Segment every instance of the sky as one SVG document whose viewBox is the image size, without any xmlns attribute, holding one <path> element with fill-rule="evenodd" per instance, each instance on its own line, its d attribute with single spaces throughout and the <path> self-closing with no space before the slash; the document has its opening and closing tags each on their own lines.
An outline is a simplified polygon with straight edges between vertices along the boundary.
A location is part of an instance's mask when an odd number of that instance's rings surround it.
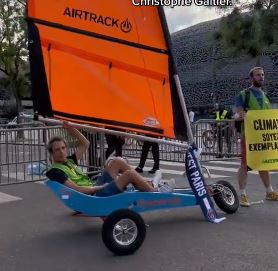
<svg viewBox="0 0 278 271">
<path fill-rule="evenodd" d="M 175 32 L 193 25 L 197 24 L 201 22 L 212 20 L 221 17 L 221 14 L 214 9 L 212 9 L 200 6 L 195 6 L 193 3 L 192 6 L 179 6 L 172 8 L 168 7 L 164 9 L 165 11 L 166 16 L 169 29 L 171 33 Z"/>
</svg>

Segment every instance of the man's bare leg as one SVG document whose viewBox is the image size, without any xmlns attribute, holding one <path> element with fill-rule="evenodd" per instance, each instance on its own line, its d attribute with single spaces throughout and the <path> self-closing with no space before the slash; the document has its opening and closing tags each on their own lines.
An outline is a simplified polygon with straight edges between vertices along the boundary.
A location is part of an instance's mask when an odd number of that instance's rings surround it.
<svg viewBox="0 0 278 271">
<path fill-rule="evenodd" d="M 115 180 L 116 184 L 119 188 L 119 189 L 123 190 L 125 189 L 127 185 L 131 183 L 136 189 L 140 191 L 151 192 L 155 192 L 156 190 L 139 174 L 134 170 L 132 169 L 128 170 L 126 170 L 123 174 L 116 179 Z"/>
<path fill-rule="evenodd" d="M 274 191 L 271 185 L 270 176 L 269 172 L 267 171 L 259 171 L 260 176 L 263 183 L 265 187 L 266 191 L 266 200 L 278 201 L 278 192 Z"/>
<path fill-rule="evenodd" d="M 246 195 L 246 191 L 245 190 L 247 182 L 247 170 L 246 153 L 246 147 L 245 138 L 243 137 L 242 136 L 240 145 L 241 151 L 241 164 L 238 170 L 238 180 L 240 192 L 241 195 Z"/>
<path fill-rule="evenodd" d="M 148 181 L 149 180 L 145 179 L 127 164 L 126 160 L 120 157 L 118 157 L 114 159 L 104 168 L 115 181 L 117 185 L 121 190 L 125 189 L 127 185 L 131 183 L 134 187 L 140 191 L 144 191 L 149 192 L 156 191 Z M 119 176 L 117 175 L 122 174 Z"/>
<path fill-rule="evenodd" d="M 247 182 L 247 169 L 246 165 L 242 164 L 241 164 L 238 170 L 238 177 L 239 189 L 241 190 L 245 190 Z"/>
<path fill-rule="evenodd" d="M 259 174 L 262 181 L 266 189 L 272 188 L 271 187 L 270 180 L 270 176 L 268 171 L 259 171 Z M 268 191 L 266 192 L 270 192 L 272 191 Z"/>
<path fill-rule="evenodd" d="M 245 163 L 241 163 L 241 166 L 239 167 L 238 174 L 238 180 L 240 192 L 240 198 L 239 196 L 240 205 L 244 207 L 248 207 L 251 205 L 247 196 L 246 195 L 246 190 L 245 190 L 247 182 L 247 166 Z"/>
<path fill-rule="evenodd" d="M 121 174 L 128 170 L 130 170 L 132 169 L 124 159 L 120 157 L 115 157 L 105 168 L 105 169 L 113 179 L 116 179 L 118 176 L 118 174 Z"/>
</svg>

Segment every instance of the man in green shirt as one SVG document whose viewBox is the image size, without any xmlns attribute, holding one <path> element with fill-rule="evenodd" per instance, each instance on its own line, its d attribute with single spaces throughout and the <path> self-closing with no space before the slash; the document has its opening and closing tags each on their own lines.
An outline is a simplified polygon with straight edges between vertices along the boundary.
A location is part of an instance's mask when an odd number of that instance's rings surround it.
<svg viewBox="0 0 278 271">
<path fill-rule="evenodd" d="M 104 169 L 98 179 L 96 185 L 93 185 L 87 174 L 83 173 L 77 164 L 89 147 L 89 142 L 81 133 L 66 122 L 62 124 L 77 140 L 77 147 L 75 152 L 72 156 L 67 156 L 67 142 L 61 137 L 53 137 L 48 144 L 48 149 L 52 163 L 51 168 L 47 171 L 46 175 L 50 180 L 59 182 L 69 187 L 82 193 L 94 195 L 102 197 L 112 195 L 123 192 L 130 183 L 138 190 L 141 191 L 150 192 L 159 191 L 158 184 L 161 178 L 161 171 L 156 174 L 151 182 L 145 179 L 127 164 L 125 160 L 119 157 L 117 157 L 110 162 Z"/>
<path fill-rule="evenodd" d="M 270 109 L 270 105 L 269 100 L 262 88 L 264 83 L 264 71 L 262 67 L 255 67 L 250 70 L 249 75 L 252 83 L 251 87 L 240 92 L 236 100 L 236 110 L 239 118 L 244 120 L 247 110 L 265 110 Z M 245 190 L 247 182 L 247 174 L 246 151 L 246 144 L 244 134 L 244 129 L 241 129 L 241 163 L 240 167 L 238 171 L 238 180 L 240 192 L 240 205 L 245 207 L 249 207 L 250 203 Z M 265 187 L 266 191 L 266 200 L 271 200 L 278 201 L 278 192 L 274 191 L 271 185 L 270 176 L 268 171 L 259 171 L 260 177 Z"/>
</svg>

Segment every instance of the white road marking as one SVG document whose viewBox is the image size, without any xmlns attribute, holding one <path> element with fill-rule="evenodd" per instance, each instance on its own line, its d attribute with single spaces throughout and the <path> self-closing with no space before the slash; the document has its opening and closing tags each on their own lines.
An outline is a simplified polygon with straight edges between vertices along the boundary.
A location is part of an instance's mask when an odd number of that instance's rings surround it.
<svg viewBox="0 0 278 271">
<path fill-rule="evenodd" d="M 160 165 L 178 166 L 186 168 L 185 167 L 185 163 L 180 162 L 164 161 L 160 161 L 160 163 L 159 161 Z M 128 157 L 127 159 L 128 163 L 139 163 L 139 159 L 137 158 L 130 158 Z"/>
<path fill-rule="evenodd" d="M 260 201 L 256 201 L 250 202 L 251 205 L 255 205 L 264 203 L 264 200 L 258 200 Z"/>
<path fill-rule="evenodd" d="M 240 162 L 230 161 L 209 161 L 209 163 L 219 164 L 230 165 L 235 165 L 239 166 L 240 164 Z"/>
<path fill-rule="evenodd" d="M 208 165 L 207 168 L 211 170 L 215 170 L 227 172 L 235 172 L 235 174 L 238 170 L 238 168 L 232 168 L 222 167 L 212 166 Z M 257 175 L 258 173 L 258 171 L 250 171 L 247 173 Z M 277 172 L 270 172 L 270 174 L 277 174 Z"/>
<path fill-rule="evenodd" d="M 3 203 L 9 202 L 13 201 L 22 200 L 22 198 L 13 196 L 0 192 L 0 204 Z"/>
<path fill-rule="evenodd" d="M 237 168 L 233 168 L 221 167 L 213 166 L 207 165 L 209 166 L 205 166 L 210 170 L 216 170 L 220 171 L 233 172 L 237 172 L 238 170 Z"/>
<path fill-rule="evenodd" d="M 164 174 L 168 174 L 182 176 L 184 172 L 184 171 L 173 170 L 167 169 L 160 169 L 163 175 Z M 211 178 L 222 178 L 231 177 L 229 176 L 215 174 L 210 174 Z M 144 173 L 147 173 L 150 169 L 151 171 L 151 167 L 144 167 Z M 204 174 L 205 177 L 207 177 L 207 174 Z M 151 174 L 150 176 L 152 176 Z"/>
<path fill-rule="evenodd" d="M 239 166 L 240 164 L 240 162 L 230 161 L 209 161 L 209 163 L 219 164 L 228 165 L 235 165 Z M 258 174 L 258 171 L 251 171 L 247 173 L 254 174 Z M 271 171 L 270 174 L 274 174 L 278 173 L 278 172 L 274 170 L 275 171 Z M 226 171 L 224 170 L 229 171 L 225 169 L 227 168 L 218 167 L 222 169 L 220 170 Z M 239 168 L 235 169 L 238 170 L 238 169 Z"/>
<path fill-rule="evenodd" d="M 13 178 L 20 181 L 38 181 L 46 178 L 47 177 L 36 175 L 29 175 L 23 172 L 8 172 L 4 173 L 3 171 L 2 176 L 3 176 L 7 178 Z"/>
<path fill-rule="evenodd" d="M 258 171 L 250 171 L 247 173 L 253 174 L 257 174 L 255 175 L 259 174 Z M 268 173 L 272 175 L 273 174 L 277 174 L 277 172 L 270 172 Z"/>
<path fill-rule="evenodd" d="M 167 174 L 177 175 L 182 176 L 185 171 L 185 164 L 180 162 L 162 161 L 160 161 L 160 165 L 163 166 L 163 165 L 180 167 L 181 168 L 180 170 L 176 170 L 161 168 L 162 173 Z M 137 165 L 139 163 L 139 159 L 137 158 L 128 158 L 127 157 L 128 163 Z M 216 174 L 212 174 L 212 173 L 210 174 L 211 178 L 223 178 L 232 177 L 230 176 Z M 151 167 L 146 167 L 145 165 L 144 170 L 144 172 L 150 171 Z M 204 173 L 204 176 L 207 177 L 207 175 L 208 174 Z M 223 167 L 223 170 L 227 169 Z M 134 168 L 136 167 L 135 165 Z"/>
</svg>

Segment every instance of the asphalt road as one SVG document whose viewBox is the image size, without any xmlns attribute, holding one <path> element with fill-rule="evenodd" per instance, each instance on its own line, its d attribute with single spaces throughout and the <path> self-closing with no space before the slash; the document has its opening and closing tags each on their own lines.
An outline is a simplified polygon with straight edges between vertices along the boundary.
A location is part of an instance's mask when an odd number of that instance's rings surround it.
<svg viewBox="0 0 278 271">
<path fill-rule="evenodd" d="M 227 219 L 219 224 L 211 224 L 204 220 L 199 207 L 184 208 L 167 211 L 152 212 L 143 214 L 143 218 L 148 226 L 146 239 L 142 246 L 134 255 L 117 257 L 107 250 L 102 242 L 101 235 L 102 221 L 98 218 L 80 217 L 72 216 L 70 210 L 65 208 L 46 186 L 36 183 L 23 184 L 0 187 L 0 192 L 22 199 L 0 204 L 0 271 L 42 271 L 57 270 L 61 271 L 114 270 L 131 270 L 136 271 L 161 270 L 214 271 L 218 270 L 229 271 L 278 271 L 278 259 L 276 249 L 278 242 L 277 228 L 278 224 L 278 202 L 266 202 L 254 205 L 249 208 L 239 208 L 238 212 L 232 215 L 226 215 Z M 264 191 L 257 174 L 249 175 L 248 191 L 252 201 L 257 201 L 264 198 Z M 218 173 L 237 187 L 235 180 L 235 171 L 221 172 L 218 169 Z M 274 187 L 278 189 L 277 174 L 273 174 L 272 178 Z"/>
</svg>

